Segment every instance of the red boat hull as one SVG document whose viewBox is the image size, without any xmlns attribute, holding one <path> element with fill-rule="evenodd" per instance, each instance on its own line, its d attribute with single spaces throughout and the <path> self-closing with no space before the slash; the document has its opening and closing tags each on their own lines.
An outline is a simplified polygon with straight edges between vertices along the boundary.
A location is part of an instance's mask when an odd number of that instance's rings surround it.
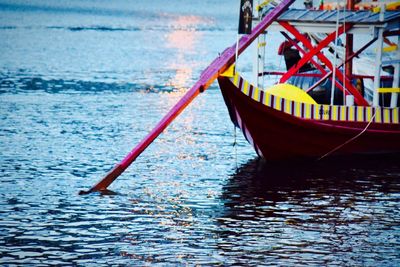
<svg viewBox="0 0 400 267">
<path fill-rule="evenodd" d="M 268 160 L 319 158 L 327 156 L 361 154 L 373 154 L 396 153 L 400 152 L 400 123 L 384 123 L 328 120 L 308 119 L 300 118 L 273 108 L 262 103 L 245 94 L 234 84 L 230 78 L 220 76 L 218 81 L 232 120 L 237 127 L 241 128 L 246 138 L 254 147 L 257 153 Z"/>
</svg>

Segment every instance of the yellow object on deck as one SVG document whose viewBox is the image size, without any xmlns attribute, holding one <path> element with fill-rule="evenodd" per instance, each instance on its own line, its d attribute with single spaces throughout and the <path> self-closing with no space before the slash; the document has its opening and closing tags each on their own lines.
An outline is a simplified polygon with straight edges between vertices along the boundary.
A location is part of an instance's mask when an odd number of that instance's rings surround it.
<svg viewBox="0 0 400 267">
<path fill-rule="evenodd" d="M 313 104 L 317 104 L 317 103 L 313 98 L 300 88 L 290 84 L 276 84 L 266 90 L 269 93 L 273 95 L 293 101 L 304 103 Z"/>
</svg>

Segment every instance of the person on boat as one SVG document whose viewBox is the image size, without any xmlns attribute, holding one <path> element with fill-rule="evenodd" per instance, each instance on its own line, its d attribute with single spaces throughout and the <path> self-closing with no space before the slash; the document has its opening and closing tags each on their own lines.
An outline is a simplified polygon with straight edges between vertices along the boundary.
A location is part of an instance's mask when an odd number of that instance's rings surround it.
<svg viewBox="0 0 400 267">
<path fill-rule="evenodd" d="M 290 41 L 284 41 L 280 46 L 278 50 L 278 55 L 283 55 L 285 60 L 287 70 L 288 70 L 293 66 L 297 64 L 297 63 L 301 58 L 300 54 L 298 50 L 291 47 L 293 46 Z M 303 3 L 306 9 L 313 9 L 313 0 L 304 0 L 304 2 Z M 313 69 L 313 67 L 309 64 L 305 64 L 299 71 L 299 72 L 303 72 L 308 71 Z M 305 35 L 309 40 L 309 36 L 305 34 Z"/>
<path fill-rule="evenodd" d="M 285 60 L 286 68 L 288 70 L 298 63 L 300 61 L 301 57 L 299 51 L 295 48 L 294 48 L 292 43 L 290 41 L 286 40 L 287 41 L 282 42 L 278 49 L 278 55 L 283 55 Z M 309 71 L 314 69 L 311 64 L 307 63 L 308 64 L 304 64 L 300 69 L 299 72 L 304 72 Z"/>
</svg>

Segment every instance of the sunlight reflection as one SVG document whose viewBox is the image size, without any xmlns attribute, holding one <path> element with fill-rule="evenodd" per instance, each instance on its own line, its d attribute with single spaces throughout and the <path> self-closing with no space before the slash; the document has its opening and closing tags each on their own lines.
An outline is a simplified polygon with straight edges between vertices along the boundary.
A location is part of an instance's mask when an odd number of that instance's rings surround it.
<svg viewBox="0 0 400 267">
<path fill-rule="evenodd" d="M 167 68 L 172 71 L 172 75 L 166 84 L 173 89 L 173 92 L 166 92 L 160 105 L 171 107 L 176 104 L 194 82 L 193 77 L 193 72 L 199 63 L 193 60 L 193 55 L 199 53 L 198 48 L 202 40 L 203 32 L 200 28 L 213 22 L 206 18 L 195 16 L 181 16 L 171 21 L 171 31 L 165 35 L 165 51 L 170 54 L 169 59 L 166 63 Z M 172 124 L 165 132 L 169 131 L 182 133 L 178 140 L 172 140 L 166 137 L 158 142 L 163 142 L 172 143 L 176 146 L 180 146 L 187 145 L 194 146 L 196 142 L 196 137 L 187 133 L 193 132 L 193 126 L 195 119 L 191 111 L 187 110 L 186 115 L 181 117 L 178 124 Z M 177 159 L 181 161 L 188 161 L 194 158 L 198 160 L 197 156 L 188 154 L 187 150 L 179 150 L 177 154 Z"/>
<path fill-rule="evenodd" d="M 208 24 L 209 22 L 199 17 L 193 16 L 181 16 L 172 22 L 176 30 L 170 32 L 167 36 L 167 46 L 172 48 L 176 48 L 185 52 L 193 52 L 195 45 L 199 38 L 202 34 L 198 31 L 196 31 L 196 26 L 199 26 L 201 24 Z"/>
<path fill-rule="evenodd" d="M 176 48 L 183 51 L 188 52 L 193 52 L 196 41 L 195 36 L 196 38 L 196 32 L 188 30 L 178 30 L 172 32 L 167 35 L 167 46 L 172 48 Z"/>
<path fill-rule="evenodd" d="M 174 30 L 167 34 L 166 39 L 166 46 L 171 49 L 176 50 L 176 55 L 173 61 L 169 63 L 169 68 L 176 69 L 176 75 L 169 80 L 169 86 L 173 87 L 182 92 L 187 88 L 193 73 L 193 65 L 188 62 L 188 55 L 196 52 L 196 44 L 200 41 L 203 34 L 195 29 L 199 26 L 210 23 L 209 21 L 197 16 L 180 16 L 171 23 L 174 25 Z"/>
</svg>

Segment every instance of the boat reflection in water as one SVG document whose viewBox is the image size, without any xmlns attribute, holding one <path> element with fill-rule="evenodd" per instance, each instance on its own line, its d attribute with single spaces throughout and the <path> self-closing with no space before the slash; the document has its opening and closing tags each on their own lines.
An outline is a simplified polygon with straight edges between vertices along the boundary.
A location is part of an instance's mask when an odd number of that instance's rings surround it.
<svg viewBox="0 0 400 267">
<path fill-rule="evenodd" d="M 341 265 L 355 265 L 373 263 L 392 264 L 398 260 L 400 220 L 400 167 L 397 161 L 390 157 L 377 160 L 357 158 L 349 158 L 342 160 L 316 162 L 306 165 L 288 163 L 272 166 L 261 160 L 253 160 L 239 168 L 224 187 L 221 198 L 224 203 L 224 214 L 218 220 L 220 241 L 218 246 L 229 263 L 234 263 L 234 259 L 243 259 L 245 263 L 260 262 L 288 265 L 309 264 L 323 265 L 327 263 Z"/>
</svg>

